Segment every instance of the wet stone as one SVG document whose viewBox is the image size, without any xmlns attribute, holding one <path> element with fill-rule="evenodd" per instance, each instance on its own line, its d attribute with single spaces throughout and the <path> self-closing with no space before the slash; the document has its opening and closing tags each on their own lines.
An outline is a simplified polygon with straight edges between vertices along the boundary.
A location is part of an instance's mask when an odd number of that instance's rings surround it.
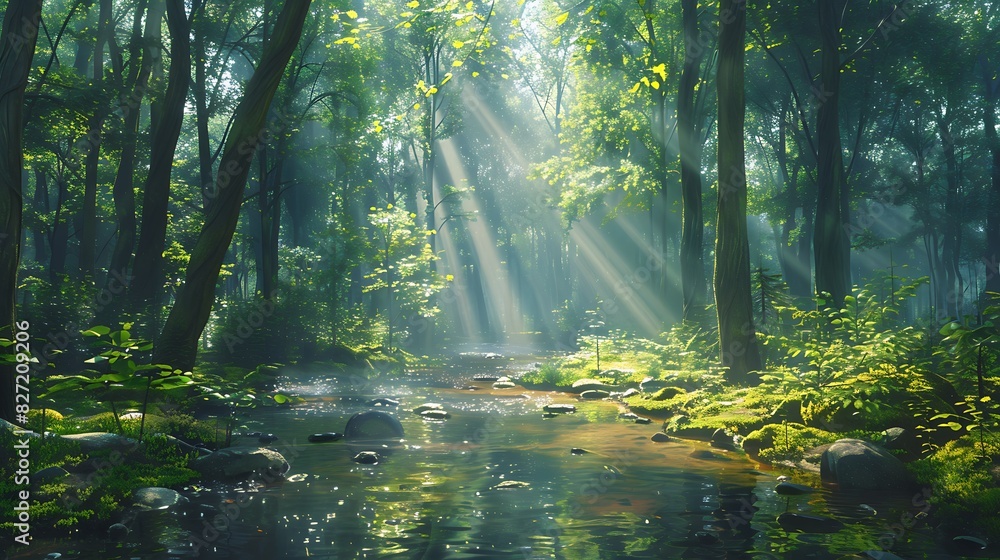
<svg viewBox="0 0 1000 560">
<path fill-rule="evenodd" d="M 381 457 L 377 452 L 371 451 L 362 451 L 355 455 L 352 459 L 355 462 L 361 464 L 376 464 L 380 461 Z"/>
<path fill-rule="evenodd" d="M 314 443 L 319 443 L 332 442 L 340 440 L 344 435 L 334 432 L 327 432 L 325 433 L 320 433 L 312 434 L 308 437 L 308 441 Z"/>
<path fill-rule="evenodd" d="M 813 488 L 803 485 L 787 482 L 780 482 L 775 488 L 775 493 L 782 495 L 801 495 L 816 492 Z"/>
</svg>

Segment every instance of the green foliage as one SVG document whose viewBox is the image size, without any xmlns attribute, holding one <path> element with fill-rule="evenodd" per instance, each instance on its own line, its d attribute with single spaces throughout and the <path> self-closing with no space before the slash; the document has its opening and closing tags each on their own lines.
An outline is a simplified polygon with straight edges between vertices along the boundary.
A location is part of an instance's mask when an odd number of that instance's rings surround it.
<svg viewBox="0 0 1000 560">
<path fill-rule="evenodd" d="M 764 337 L 765 345 L 787 366 L 761 375 L 762 383 L 783 395 L 794 395 L 802 400 L 803 410 L 817 412 L 815 421 L 825 425 L 846 423 L 880 430 L 890 426 L 880 425 L 884 420 L 909 415 L 906 401 L 930 393 L 931 387 L 924 376 L 930 364 L 919 352 L 928 339 L 923 332 L 912 326 L 897 325 L 898 309 L 905 300 L 913 297 L 926 278 L 901 285 L 890 301 L 869 288 L 857 289 L 845 299 L 845 308 L 827 309 L 822 298 L 815 298 L 817 309 L 805 310 L 794 307 L 779 307 L 786 329 Z"/>
<path fill-rule="evenodd" d="M 935 510 L 935 517 L 944 523 L 945 528 L 955 531 L 967 532 L 971 530 L 981 531 L 991 539 L 1000 538 L 1000 521 L 994 513 L 1000 509 L 1000 468 L 994 460 L 983 457 L 979 450 L 981 442 L 975 435 L 969 434 L 947 443 L 926 458 L 916 461 L 909 466 L 920 483 L 928 485 L 933 491 L 931 502 Z M 986 438 L 987 447 L 993 450 L 994 456 L 1000 448 L 1000 437 L 990 433 Z"/>
<path fill-rule="evenodd" d="M 755 455 L 770 463 L 775 463 L 785 461 L 796 463 L 802 460 L 806 452 L 818 446 L 836 441 L 843 436 L 816 428 L 808 427 L 798 423 L 784 422 L 780 424 L 769 424 L 748 434 L 743 441 L 743 449 L 754 450 Z"/>
</svg>

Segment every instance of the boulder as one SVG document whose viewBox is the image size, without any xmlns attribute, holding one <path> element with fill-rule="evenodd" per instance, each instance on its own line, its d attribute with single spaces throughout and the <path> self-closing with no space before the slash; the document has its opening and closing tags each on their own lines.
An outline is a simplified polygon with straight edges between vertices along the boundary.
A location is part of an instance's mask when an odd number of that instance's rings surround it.
<svg viewBox="0 0 1000 560">
<path fill-rule="evenodd" d="M 420 415 L 425 419 L 438 420 L 442 420 L 450 418 L 450 413 L 444 410 L 434 409 L 424 410 Z"/>
<path fill-rule="evenodd" d="M 345 428 L 344 435 L 347 439 L 398 439 L 404 436 L 402 425 L 394 415 L 381 411 L 365 411 L 353 415 L 349 420 Z"/>
<path fill-rule="evenodd" d="M 112 542 L 123 542 L 128 536 L 130 532 L 129 528 L 125 525 L 120 523 L 116 523 L 109 526 L 107 532 L 108 539 Z"/>
<path fill-rule="evenodd" d="M 132 493 L 133 506 L 141 511 L 158 510 L 164 510 L 188 502 L 188 499 L 182 496 L 177 492 L 170 489 L 158 487 L 148 487 L 136 489 Z"/>
<path fill-rule="evenodd" d="M 610 395 L 609 391 L 594 389 L 583 391 L 580 395 L 581 398 L 586 399 L 592 399 L 592 400 L 608 398 Z"/>
<path fill-rule="evenodd" d="M 205 456 L 194 459 L 190 464 L 191 468 L 198 472 L 207 479 L 217 480 L 236 479 L 244 479 L 257 475 L 264 477 L 276 477 L 288 472 L 289 466 L 282 454 L 270 449 L 254 447 L 233 447 L 220 450 Z"/>
<path fill-rule="evenodd" d="M 507 480 L 502 482 L 501 482 L 494 487 L 496 489 L 509 489 L 530 488 L 530 484 L 526 482 L 513 480 Z"/>
<path fill-rule="evenodd" d="M 47 484 L 52 482 L 61 480 L 70 475 L 68 471 L 58 466 L 52 466 L 40 470 L 31 476 L 31 482 L 37 484 Z"/>
<path fill-rule="evenodd" d="M 132 449 L 139 443 L 135 440 L 121 435 L 104 432 L 91 432 L 87 433 L 75 434 L 61 436 L 64 439 L 78 443 L 82 452 L 87 453 L 102 451 L 127 451 Z"/>
<path fill-rule="evenodd" d="M 622 399 L 626 399 L 641 393 L 639 390 L 633 387 L 626 390 L 617 396 Z"/>
<path fill-rule="evenodd" d="M 570 392 L 581 393 L 590 390 L 600 390 L 605 391 L 609 390 L 611 386 L 597 379 L 586 378 L 584 379 L 580 379 L 574 382 L 571 387 Z"/>
<path fill-rule="evenodd" d="M 733 436 L 728 433 L 725 429 L 719 428 L 714 431 L 711 437 L 710 444 L 713 447 L 728 450 L 734 450 L 735 448 Z"/>
<path fill-rule="evenodd" d="M 645 417 L 638 417 L 633 421 L 638 424 L 650 424 L 653 422 L 652 419 Z"/>
<path fill-rule="evenodd" d="M 651 441 L 656 442 L 666 442 L 671 441 L 670 436 L 662 432 L 658 432 L 653 434 L 650 438 Z"/>
<path fill-rule="evenodd" d="M 369 406 L 374 406 L 395 407 L 399 406 L 400 402 L 398 400 L 384 397 L 379 397 L 368 402 Z"/>
<path fill-rule="evenodd" d="M 883 489 L 904 489 L 912 486 L 912 479 L 902 462 L 883 448 L 875 444 L 857 439 L 839 439 L 822 454 L 821 463 L 821 477 L 823 481 L 837 484 L 842 489 L 878 490 Z"/>
<path fill-rule="evenodd" d="M 19 437 L 30 437 L 35 438 L 40 436 L 39 434 L 25 429 L 17 425 L 0 418 L 0 429 L 12 432 L 17 431 L 24 432 L 19 434 L 18 433 Z"/>
</svg>

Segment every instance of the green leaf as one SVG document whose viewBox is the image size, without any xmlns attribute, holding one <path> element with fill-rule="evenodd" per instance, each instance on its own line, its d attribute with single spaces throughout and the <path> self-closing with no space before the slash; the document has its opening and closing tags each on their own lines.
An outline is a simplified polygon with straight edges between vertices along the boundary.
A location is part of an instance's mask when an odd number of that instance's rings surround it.
<svg viewBox="0 0 1000 560">
<path fill-rule="evenodd" d="M 555 19 L 555 23 L 560 26 L 564 24 L 567 20 L 569 16 L 569 12 L 568 11 L 558 15 Z"/>
<path fill-rule="evenodd" d="M 286 395 L 280 394 L 274 394 L 273 399 L 276 403 L 281 404 L 287 403 L 290 399 Z"/>
</svg>

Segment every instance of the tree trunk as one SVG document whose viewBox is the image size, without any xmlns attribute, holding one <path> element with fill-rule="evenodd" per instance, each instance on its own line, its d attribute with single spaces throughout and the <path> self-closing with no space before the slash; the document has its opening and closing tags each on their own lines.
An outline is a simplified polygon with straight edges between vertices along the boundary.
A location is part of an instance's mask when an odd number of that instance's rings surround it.
<svg viewBox="0 0 1000 560">
<path fill-rule="evenodd" d="M 695 105 L 694 101 L 704 48 L 699 44 L 700 33 L 697 14 L 697 0 L 682 0 L 685 58 L 678 92 L 678 125 L 681 173 L 681 186 L 683 217 L 680 257 L 683 299 L 682 316 L 685 321 L 695 319 L 704 309 L 705 288 L 706 284 L 703 255 L 703 228 L 701 172 L 701 145 L 699 128 L 696 123 Z"/>
<path fill-rule="evenodd" d="M 986 232 L 986 253 L 985 257 L 986 273 L 985 292 L 1000 293 L 1000 142 L 996 129 L 996 85 L 988 78 L 985 85 L 986 90 L 983 122 L 992 161 L 991 176 L 991 187 L 988 197 L 987 221 Z M 981 308 L 990 305 L 989 298 L 982 298 Z"/>
<path fill-rule="evenodd" d="M 175 151 L 182 124 L 190 71 L 189 23 L 185 13 L 183 0 L 167 0 L 166 6 L 167 18 L 171 39 L 171 59 L 169 81 L 161 108 L 154 117 L 155 128 L 151 143 L 151 157 L 149 170 L 144 188 L 141 230 L 135 257 L 133 280 L 130 286 L 132 299 L 137 304 L 154 308 L 160 304 L 164 282 L 162 264 L 166 235 L 171 173 Z"/>
<path fill-rule="evenodd" d="M 960 260 L 960 233 L 962 217 L 959 213 L 959 180 L 954 138 L 950 131 L 950 118 L 943 114 L 938 121 L 939 134 L 946 163 L 946 187 L 944 236 L 942 250 L 942 263 L 945 269 L 946 283 L 945 295 L 948 315 L 957 318 L 961 316 L 962 300 L 963 293 L 957 287 L 961 281 Z"/>
<path fill-rule="evenodd" d="M 236 228 L 252 157 L 265 132 L 265 121 L 275 92 L 288 62 L 298 42 L 310 5 L 309 0 L 286 0 L 259 66 L 250 80 L 242 100 L 236 110 L 231 132 L 224 149 L 215 183 L 213 203 L 206 209 L 205 222 L 191 256 L 185 279 L 154 349 L 154 363 L 165 363 L 189 372 L 194 366 L 199 338 L 208 320 L 215 297 L 215 290 L 220 270 Z"/>
<path fill-rule="evenodd" d="M 717 227 L 714 286 L 719 328 L 720 352 L 723 365 L 728 367 L 727 379 L 735 383 L 747 383 L 751 381 L 750 372 L 761 370 L 761 359 L 755 334 L 750 283 L 750 263 L 746 216 L 747 196 L 744 143 L 745 96 L 744 83 L 745 26 L 746 22 L 745 3 L 739 0 L 722 0 L 720 8 L 719 59 L 717 77 L 718 103 L 718 171 L 719 175 Z"/>
<path fill-rule="evenodd" d="M 130 59 L 133 67 L 141 55 L 141 60 L 134 78 L 129 81 L 133 84 L 131 96 L 121 104 L 121 109 L 124 115 L 124 131 L 125 139 L 113 189 L 113 196 L 118 227 L 118 234 L 113 252 L 107 280 L 109 288 L 118 277 L 129 279 L 129 268 L 135 246 L 136 230 L 136 211 L 134 187 L 135 160 L 142 100 L 145 95 L 152 70 L 154 47 L 151 43 L 159 40 L 159 29 L 163 15 L 163 3 L 153 1 L 146 14 L 146 28 L 142 37 L 134 37 L 135 44 L 146 43 L 140 52 L 138 46 L 134 46 Z"/>
<path fill-rule="evenodd" d="M 42 0 L 24 0 L 8 3 L 0 36 L 0 158 L 0 261 L 0 337 L 13 340 L 16 317 L 16 290 L 22 228 L 23 196 L 22 177 L 23 173 L 24 95 L 37 37 L 42 5 Z M 23 425 L 27 420 L 15 414 L 16 373 L 13 364 L 2 364 L 0 370 L 0 418 Z"/>
<path fill-rule="evenodd" d="M 78 268 L 80 277 L 85 278 L 92 277 L 95 271 L 97 232 L 97 193 L 98 171 L 105 110 L 103 104 L 96 108 L 89 121 L 87 138 L 87 153 L 85 161 L 85 183 L 82 213 L 82 227 L 79 238 Z M 103 88 L 104 60 L 104 45 L 110 43 L 109 36 L 113 33 L 111 21 L 112 15 L 112 0 L 100 0 L 96 47 L 93 53 L 93 79 L 95 88 L 99 91 Z"/>
<path fill-rule="evenodd" d="M 46 267 L 49 263 L 49 254 L 47 249 L 44 223 L 40 216 L 44 213 L 47 213 L 49 208 L 48 177 L 44 170 L 36 164 L 34 169 L 35 179 L 34 197 L 33 204 L 36 215 L 38 216 L 32 229 L 32 239 L 34 246 L 35 259 L 41 267 Z"/>
<path fill-rule="evenodd" d="M 841 307 L 850 288 L 850 246 L 844 226 L 844 217 L 842 213 L 842 191 L 845 187 L 839 118 L 840 47 L 839 10 L 834 0 L 820 0 L 819 4 L 819 25 L 822 48 L 822 61 L 819 86 L 817 92 L 819 108 L 817 119 L 817 151 L 818 197 L 816 211 L 816 228 L 814 240 L 816 290 L 830 294 L 826 304 L 834 308 Z"/>
<path fill-rule="evenodd" d="M 61 274 L 66 274 L 66 260 L 68 252 L 69 224 L 65 215 L 65 207 L 69 196 L 67 183 L 64 172 L 60 170 L 56 175 L 57 198 L 55 215 L 50 236 L 51 258 L 50 257 L 49 278 L 50 282 L 56 282 Z"/>
</svg>

